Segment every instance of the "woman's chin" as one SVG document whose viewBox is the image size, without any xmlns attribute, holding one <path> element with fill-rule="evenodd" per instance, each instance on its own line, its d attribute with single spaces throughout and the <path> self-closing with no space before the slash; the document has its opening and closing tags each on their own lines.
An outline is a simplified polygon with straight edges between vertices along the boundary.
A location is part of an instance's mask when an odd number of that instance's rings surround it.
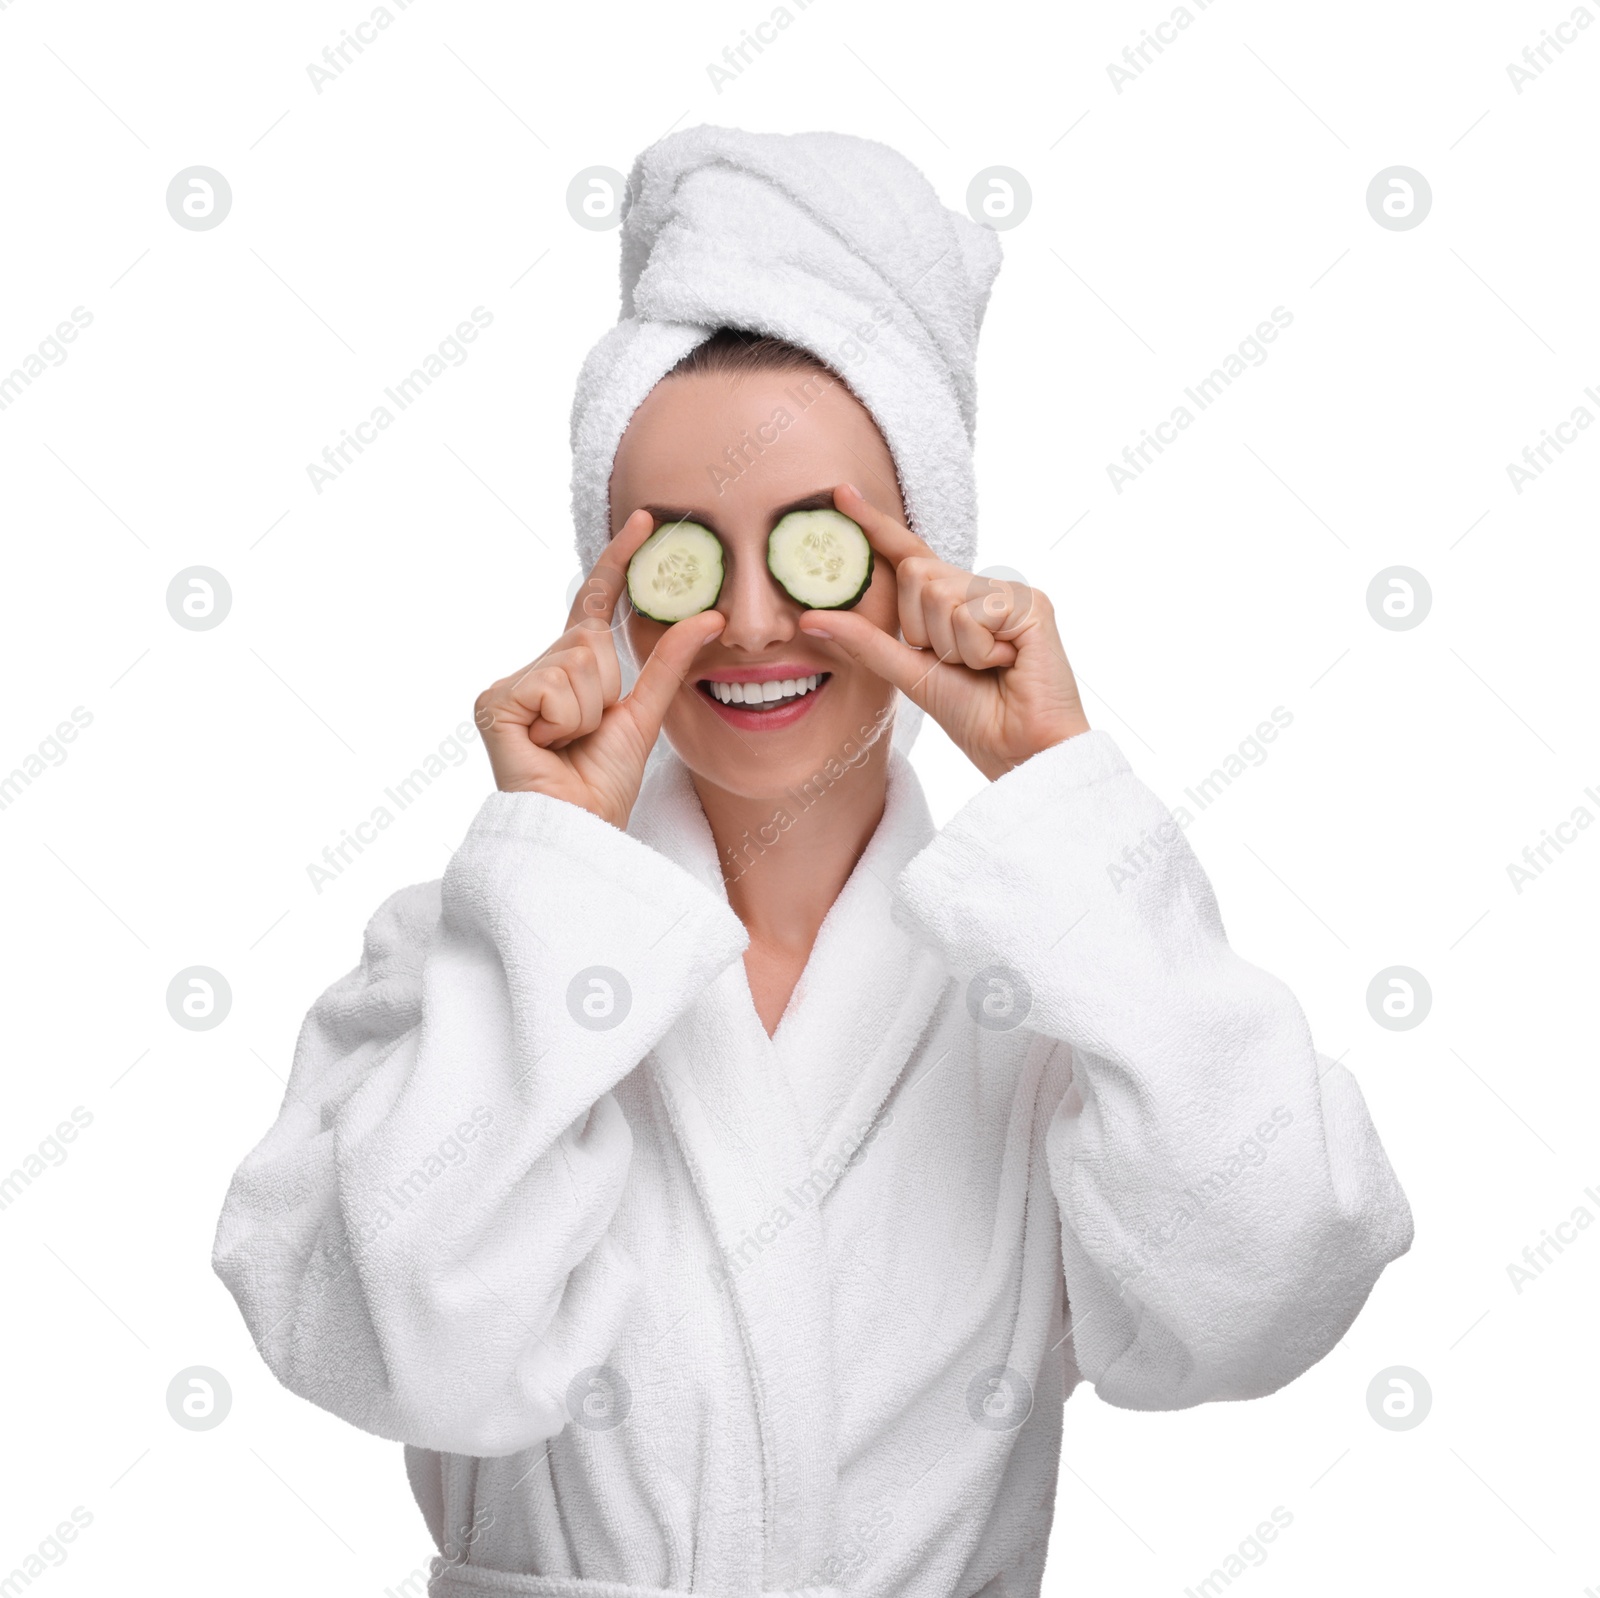
<svg viewBox="0 0 1600 1598">
<path fill-rule="evenodd" d="M 892 728 L 893 702 L 854 707 L 842 697 L 831 704 L 820 694 L 817 703 L 796 716 L 793 711 L 740 713 L 736 708 L 710 704 L 684 707 L 670 716 L 666 730 L 675 753 L 694 774 L 727 793 L 750 799 L 778 799 L 824 789 L 866 764 L 875 747 L 886 744 Z M 773 721 L 755 719 L 773 714 Z"/>
</svg>

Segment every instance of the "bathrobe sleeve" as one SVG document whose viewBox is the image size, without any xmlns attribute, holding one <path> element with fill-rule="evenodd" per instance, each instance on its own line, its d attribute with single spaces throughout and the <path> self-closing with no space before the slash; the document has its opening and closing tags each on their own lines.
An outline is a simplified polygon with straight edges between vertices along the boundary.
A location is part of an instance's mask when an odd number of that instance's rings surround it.
<svg viewBox="0 0 1600 1598">
<path fill-rule="evenodd" d="M 427 1449 L 483 1456 L 517 1453 L 562 1429 L 569 1382 L 611 1352 L 641 1276 L 607 1234 L 632 1156 L 631 1131 L 612 1092 L 699 992 L 744 947 L 744 929 L 704 884 L 645 844 L 573 805 L 541 795 L 495 792 L 485 800 L 441 880 L 403 889 L 381 905 L 366 929 L 362 962 L 323 993 L 303 1022 L 279 1118 L 234 1175 L 218 1225 L 212 1264 L 236 1299 L 263 1358 L 286 1387 L 363 1429 Z"/>
<path fill-rule="evenodd" d="M 1413 1218 L 1352 1074 L 1314 1049 L 1306 1017 L 1289 987 L 1230 948 L 1211 887 L 1177 820 L 1137 777 L 1108 733 L 1090 730 L 1031 758 L 978 793 L 907 867 L 898 886 L 903 903 L 943 947 L 980 1028 L 1019 1028 L 1070 1047 L 1071 1080 L 1045 1132 L 1049 1177 L 1059 1205 L 1071 1346 L 1078 1370 L 1108 1403 L 1135 1409 L 1178 1409 L 1211 1400 L 1265 1396 L 1328 1354 L 1351 1324 L 1385 1264 L 1410 1248 Z"/>
</svg>

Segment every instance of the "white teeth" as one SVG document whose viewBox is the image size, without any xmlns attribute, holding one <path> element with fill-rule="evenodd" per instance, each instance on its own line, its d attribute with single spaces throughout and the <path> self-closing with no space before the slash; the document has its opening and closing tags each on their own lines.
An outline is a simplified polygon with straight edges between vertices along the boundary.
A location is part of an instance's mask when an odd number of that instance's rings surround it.
<svg viewBox="0 0 1600 1598">
<path fill-rule="evenodd" d="M 801 678 L 776 680 L 764 682 L 708 682 L 707 685 L 715 698 L 726 704 L 771 703 L 798 697 L 815 690 L 821 681 L 821 674 L 813 674 Z"/>
</svg>

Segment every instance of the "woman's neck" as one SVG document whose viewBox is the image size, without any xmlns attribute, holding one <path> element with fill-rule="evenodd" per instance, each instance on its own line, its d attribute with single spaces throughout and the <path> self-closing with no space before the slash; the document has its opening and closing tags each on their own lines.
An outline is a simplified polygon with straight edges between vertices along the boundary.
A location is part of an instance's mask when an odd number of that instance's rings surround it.
<svg viewBox="0 0 1600 1598">
<path fill-rule="evenodd" d="M 877 829 L 886 802 L 890 740 L 882 739 L 828 786 L 758 798 L 731 794 L 695 777 L 695 786 L 717 847 L 730 905 L 750 933 L 751 947 L 745 959 L 757 1008 L 770 1035 L 808 958 L 820 926 Z"/>
</svg>

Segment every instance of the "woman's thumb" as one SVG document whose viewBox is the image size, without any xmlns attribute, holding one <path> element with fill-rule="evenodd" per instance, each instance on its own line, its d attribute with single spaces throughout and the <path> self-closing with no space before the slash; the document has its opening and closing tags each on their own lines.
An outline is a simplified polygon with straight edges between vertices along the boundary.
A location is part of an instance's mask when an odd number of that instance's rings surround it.
<svg viewBox="0 0 1600 1598">
<path fill-rule="evenodd" d="M 926 710 L 932 678 L 941 668 L 941 663 L 932 652 L 913 649 L 863 616 L 852 611 L 832 610 L 806 612 L 798 622 L 803 633 L 831 643 L 860 665 L 903 691 L 914 702 Z"/>
<path fill-rule="evenodd" d="M 722 631 L 726 619 L 718 612 L 709 609 L 670 626 L 658 641 L 640 671 L 634 686 L 623 703 L 631 709 L 641 733 L 653 744 L 672 700 L 685 683 L 695 656 Z"/>
</svg>

